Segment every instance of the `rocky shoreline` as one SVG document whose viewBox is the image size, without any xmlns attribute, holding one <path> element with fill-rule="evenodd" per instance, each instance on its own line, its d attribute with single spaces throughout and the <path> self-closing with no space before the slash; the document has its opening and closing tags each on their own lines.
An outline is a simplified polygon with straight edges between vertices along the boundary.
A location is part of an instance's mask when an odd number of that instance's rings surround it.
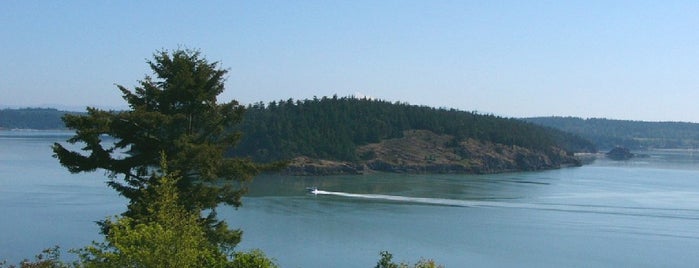
<svg viewBox="0 0 699 268">
<path fill-rule="evenodd" d="M 425 130 L 413 130 L 404 132 L 404 137 L 395 139 L 385 140 L 378 143 L 366 145 L 358 148 L 357 152 L 361 159 L 355 162 L 323 160 L 306 157 L 299 157 L 292 159 L 283 173 L 288 175 L 307 176 L 340 175 L 358 175 L 379 172 L 424 174 L 425 173 L 448 174 L 486 174 L 510 172 L 555 169 L 568 166 L 581 166 L 581 161 L 577 158 L 560 149 L 554 148 L 547 154 L 516 146 L 508 146 L 500 144 L 486 143 L 471 139 L 459 142 L 454 142 L 454 137 L 447 135 L 439 135 Z"/>
</svg>

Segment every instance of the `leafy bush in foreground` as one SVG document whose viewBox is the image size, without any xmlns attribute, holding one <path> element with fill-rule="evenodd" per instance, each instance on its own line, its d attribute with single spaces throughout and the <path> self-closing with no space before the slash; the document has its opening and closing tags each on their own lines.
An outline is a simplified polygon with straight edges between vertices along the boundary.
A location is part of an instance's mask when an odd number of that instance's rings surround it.
<svg viewBox="0 0 699 268">
<path fill-rule="evenodd" d="M 36 255 L 34 261 L 30 261 L 29 259 L 25 259 L 19 263 L 19 266 L 11 265 L 7 266 L 9 268 L 17 268 L 15 267 L 24 268 L 67 268 L 71 266 L 60 261 L 60 250 L 58 246 L 54 246 L 54 247 L 42 250 L 42 253 Z M 0 261 L 0 268 L 6 267 L 7 261 Z"/>
<path fill-rule="evenodd" d="M 443 265 L 437 265 L 434 260 L 428 259 L 420 259 L 418 262 L 411 266 L 410 264 L 402 262 L 400 263 L 396 263 L 392 261 L 393 256 L 390 252 L 386 251 L 381 251 L 380 254 L 381 258 L 378 262 L 375 268 L 430 268 L 443 268 Z"/>
</svg>

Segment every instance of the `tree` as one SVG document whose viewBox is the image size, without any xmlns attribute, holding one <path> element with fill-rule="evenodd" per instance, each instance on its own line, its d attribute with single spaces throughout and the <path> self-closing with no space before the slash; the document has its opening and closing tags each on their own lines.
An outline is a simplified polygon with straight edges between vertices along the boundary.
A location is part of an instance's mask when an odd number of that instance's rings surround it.
<svg viewBox="0 0 699 268">
<path fill-rule="evenodd" d="M 261 250 L 254 249 L 248 252 L 236 252 L 234 255 L 234 259 L 229 267 L 234 268 L 248 268 L 252 267 L 257 268 L 277 268 L 278 266 L 273 259 L 269 259 Z"/>
<path fill-rule="evenodd" d="M 386 251 L 381 251 L 380 253 L 381 259 L 376 263 L 378 264 L 374 267 L 377 268 L 397 268 L 400 266 L 392 261 L 393 257 L 393 256 L 390 252 Z"/>
<path fill-rule="evenodd" d="M 229 229 L 225 222 L 216 219 L 216 207 L 222 203 L 235 206 L 241 206 L 241 197 L 246 191 L 246 184 L 257 174 L 269 166 L 263 166 L 246 159 L 225 157 L 225 153 L 236 145 L 241 135 L 229 130 L 240 121 L 245 109 L 234 100 L 219 105 L 216 97 L 223 92 L 226 70 L 220 68 L 218 62 L 211 63 L 202 57 L 199 51 L 178 49 L 172 52 L 160 51 L 154 53 L 153 60 L 147 62 L 156 77 L 146 76 L 132 91 L 121 85 L 117 85 L 131 109 L 126 111 L 106 111 L 88 107 L 86 115 L 65 115 L 63 120 L 67 127 L 77 133 L 66 142 L 83 146 L 80 151 L 72 151 L 57 142 L 53 146 L 54 155 L 71 173 L 90 172 L 100 169 L 107 171 L 109 179 L 108 185 L 130 200 L 128 210 L 122 215 L 137 219 L 148 216 L 146 197 L 149 186 L 157 182 L 157 178 L 152 171 L 159 169 L 160 153 L 164 152 L 168 157 L 167 166 L 182 177 L 177 183 L 178 193 L 186 210 L 206 213 L 202 221 L 208 239 L 219 246 L 231 249 L 240 241 L 241 231 Z M 103 232 L 107 232 L 108 224 L 103 224 Z"/>
<path fill-rule="evenodd" d="M 374 268 L 411 268 L 409 267 L 416 268 L 443 268 L 444 266 L 436 264 L 433 260 L 429 259 L 425 259 L 421 258 L 418 262 L 411 266 L 410 264 L 404 262 L 396 263 L 392 261 L 393 256 L 390 252 L 386 251 L 381 251 L 380 254 L 381 257 Z"/>
<path fill-rule="evenodd" d="M 7 266 L 7 268 L 67 268 L 71 267 L 69 264 L 65 263 L 60 260 L 60 250 L 58 246 L 53 246 L 55 247 L 44 249 L 41 253 L 36 255 L 33 261 L 26 259 L 20 262 L 18 266 L 12 265 Z M 0 268 L 6 267 L 7 263 L 6 261 L 0 261 Z"/>
<path fill-rule="evenodd" d="M 227 255 L 207 239 L 203 226 L 199 224 L 199 215 L 194 211 L 185 209 L 181 204 L 176 184 L 179 179 L 175 174 L 168 173 L 167 169 L 163 168 L 164 175 L 158 179 L 156 184 L 152 184 L 141 190 L 145 200 L 149 201 L 146 206 L 149 216 L 141 218 L 118 217 L 114 220 L 108 219 L 103 223 L 109 227 L 105 243 L 97 243 L 77 251 L 80 258 L 80 267 L 226 267 L 228 262 Z"/>
</svg>

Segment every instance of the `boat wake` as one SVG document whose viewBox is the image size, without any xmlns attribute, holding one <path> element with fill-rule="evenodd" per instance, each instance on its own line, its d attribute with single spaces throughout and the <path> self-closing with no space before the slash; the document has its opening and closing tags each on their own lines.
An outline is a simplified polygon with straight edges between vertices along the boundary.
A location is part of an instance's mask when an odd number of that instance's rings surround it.
<svg viewBox="0 0 699 268">
<path fill-rule="evenodd" d="M 699 220 L 699 209 L 659 208 L 655 207 L 611 206 L 588 204 L 539 203 L 532 203 L 521 200 L 521 202 L 505 201 L 471 200 L 413 197 L 376 194 L 361 194 L 342 192 L 327 191 L 315 189 L 312 194 L 319 195 L 326 195 L 352 198 L 376 200 L 443 206 L 462 207 L 480 207 L 503 208 L 528 209 L 556 211 L 565 212 L 606 214 L 635 216 L 687 219 L 694 220 Z"/>
<path fill-rule="evenodd" d="M 449 199 L 431 198 L 412 197 L 400 196 L 389 195 L 373 194 L 359 194 L 343 192 L 326 191 L 322 190 L 316 190 L 313 194 L 320 195 L 329 195 L 353 198 L 369 199 L 378 200 L 391 201 L 424 204 L 454 206 L 467 207 L 474 206 L 477 205 L 470 201 Z"/>
</svg>

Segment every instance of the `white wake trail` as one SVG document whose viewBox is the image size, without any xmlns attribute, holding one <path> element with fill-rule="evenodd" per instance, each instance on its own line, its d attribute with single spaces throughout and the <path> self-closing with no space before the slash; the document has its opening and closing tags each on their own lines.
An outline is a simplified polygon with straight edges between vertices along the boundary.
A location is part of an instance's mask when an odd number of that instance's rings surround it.
<svg viewBox="0 0 699 268">
<path fill-rule="evenodd" d="M 679 218 L 699 220 L 699 210 L 689 209 L 682 210 L 653 207 L 637 207 L 611 206 L 584 204 L 531 203 L 523 200 L 519 202 L 468 200 L 414 197 L 376 194 L 359 194 L 353 193 L 316 190 L 314 193 L 318 195 L 328 195 L 344 197 L 377 200 L 423 204 L 462 207 L 478 207 L 509 208 L 528 209 L 545 210 L 566 212 L 610 214 L 618 215 Z"/>
<path fill-rule="evenodd" d="M 391 201 L 402 202 L 439 205 L 471 207 L 472 206 L 487 205 L 483 203 L 497 203 L 495 202 L 470 201 L 464 200 L 434 198 L 409 197 L 403 196 L 385 195 L 375 194 L 356 194 L 352 193 L 340 192 L 317 190 L 315 193 L 319 195 L 329 195 L 345 197 L 356 198 Z"/>
</svg>

